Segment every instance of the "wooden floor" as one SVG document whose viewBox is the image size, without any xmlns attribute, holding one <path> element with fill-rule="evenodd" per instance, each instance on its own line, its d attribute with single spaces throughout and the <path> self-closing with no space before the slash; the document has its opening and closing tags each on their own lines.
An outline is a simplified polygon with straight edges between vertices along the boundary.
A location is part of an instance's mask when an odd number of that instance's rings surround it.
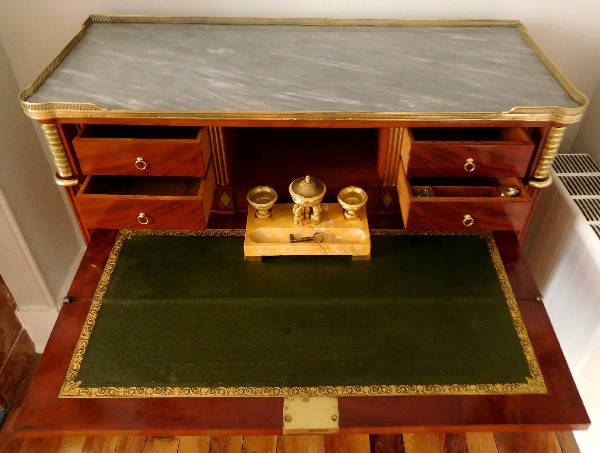
<svg viewBox="0 0 600 453">
<path fill-rule="evenodd" d="M 223 437 L 76 437 L 54 438 L 19 438 L 12 435 L 4 436 L 0 435 L 0 453 L 7 453 L 322 453 L 338 452 L 343 453 L 425 453 L 431 452 L 448 453 L 474 452 L 489 453 L 507 453 L 511 452 L 536 453 L 572 453 L 580 452 L 571 433 L 538 432 L 540 433 L 488 433 L 442 434 L 434 433 L 373 436 L 363 435 L 321 435 L 257 436 L 241 437 L 237 436 Z"/>
</svg>

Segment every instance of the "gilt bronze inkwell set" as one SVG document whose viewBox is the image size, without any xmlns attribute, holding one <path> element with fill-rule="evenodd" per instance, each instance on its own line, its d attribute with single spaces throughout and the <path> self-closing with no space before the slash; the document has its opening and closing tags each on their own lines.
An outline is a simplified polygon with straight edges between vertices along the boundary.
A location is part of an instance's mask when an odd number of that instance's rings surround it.
<svg viewBox="0 0 600 453">
<path fill-rule="evenodd" d="M 275 190 L 267 186 L 258 186 L 249 191 L 247 197 L 249 208 L 244 249 L 246 260 L 259 260 L 264 256 L 293 255 L 350 255 L 355 259 L 370 259 L 370 239 L 365 205 L 368 198 L 366 192 L 359 187 L 351 186 L 341 189 L 337 196 L 339 204 L 322 202 L 326 192 L 326 185 L 319 179 L 308 175 L 296 179 L 289 184 L 289 192 L 294 204 L 276 204 L 278 196 Z"/>
</svg>

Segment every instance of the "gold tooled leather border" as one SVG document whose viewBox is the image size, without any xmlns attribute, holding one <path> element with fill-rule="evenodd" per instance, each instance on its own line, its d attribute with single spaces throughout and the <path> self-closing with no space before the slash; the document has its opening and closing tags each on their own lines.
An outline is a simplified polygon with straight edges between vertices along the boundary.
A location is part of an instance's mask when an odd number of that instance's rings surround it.
<svg viewBox="0 0 600 453">
<path fill-rule="evenodd" d="M 443 20 L 359 19 L 222 17 L 118 16 L 92 15 L 84 22 L 82 29 L 29 87 L 25 88 L 18 97 L 26 114 L 37 121 L 68 117 L 73 118 L 95 117 L 100 118 L 157 118 L 172 119 L 240 121 L 298 120 L 311 121 L 329 121 L 333 120 L 382 122 L 447 121 L 553 121 L 564 124 L 576 123 L 581 119 L 588 103 L 587 97 L 575 87 L 534 42 L 521 22 L 514 20 Z M 376 26 L 399 27 L 516 27 L 526 42 L 569 95 L 580 106 L 573 108 L 554 106 L 517 106 L 505 112 L 415 112 L 270 112 L 259 111 L 251 112 L 208 111 L 112 110 L 99 107 L 91 103 L 79 103 L 55 101 L 32 103 L 27 101 L 60 64 L 85 35 L 89 26 L 94 23 L 138 23 L 236 25 L 291 25 L 314 26 Z"/>
<path fill-rule="evenodd" d="M 140 387 L 136 386 L 84 387 L 77 377 L 105 294 L 120 253 L 126 241 L 134 235 L 215 236 L 243 236 L 245 230 L 172 231 L 148 230 L 121 230 L 116 239 L 97 288 L 59 394 L 59 398 L 140 398 L 163 397 L 273 397 L 296 396 L 385 396 L 412 395 L 492 395 L 543 394 L 548 392 L 530 340 L 495 242 L 490 232 L 472 233 L 419 232 L 399 230 L 372 230 L 371 235 L 477 235 L 485 239 L 505 296 L 511 316 L 529 368 L 530 375 L 525 382 L 515 383 L 461 384 L 437 385 L 393 385 L 289 387 Z"/>
</svg>

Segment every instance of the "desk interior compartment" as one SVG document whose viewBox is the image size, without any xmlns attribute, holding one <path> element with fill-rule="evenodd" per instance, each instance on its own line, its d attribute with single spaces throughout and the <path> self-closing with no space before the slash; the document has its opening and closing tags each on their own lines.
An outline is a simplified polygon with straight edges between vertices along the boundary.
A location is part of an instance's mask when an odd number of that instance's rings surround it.
<svg viewBox="0 0 600 453">
<path fill-rule="evenodd" d="M 498 178 L 407 178 L 401 169 L 397 186 L 403 220 L 407 230 L 445 230 L 449 231 L 498 230 L 520 231 L 525 227 L 532 204 L 532 201 L 527 188 L 523 186 L 520 179 L 512 177 Z"/>
<path fill-rule="evenodd" d="M 445 177 L 492 177 L 505 176 L 526 177 L 535 148 L 535 144 L 524 128 L 518 127 L 423 127 L 407 129 L 409 145 L 402 148 L 402 162 L 408 177 L 426 177 L 430 176 Z"/>
<path fill-rule="evenodd" d="M 88 176 L 82 186 L 75 199 L 78 213 L 87 228 L 112 228 L 201 230 L 205 228 L 215 187 L 214 174 L 210 168 L 206 178 L 178 177 L 152 177 L 142 178 L 119 176 Z"/>
<path fill-rule="evenodd" d="M 244 127 L 246 128 L 226 128 L 228 134 L 236 134 L 235 146 L 231 147 L 231 180 L 236 206 L 244 212 L 247 208 L 246 193 L 255 185 L 267 185 L 273 187 L 279 195 L 278 203 L 292 203 L 288 188 L 291 182 L 297 178 L 309 175 L 321 179 L 326 186 L 325 203 L 337 203 L 337 192 L 347 186 L 359 186 L 367 192 L 369 197 L 367 208 L 377 207 L 382 183 L 379 174 L 378 161 L 379 131 L 374 128 L 316 128 Z"/>
<path fill-rule="evenodd" d="M 180 176 L 201 177 L 205 175 L 211 152 L 210 144 L 205 129 L 197 126 L 175 126 L 92 124 L 82 126 L 73 143 L 83 174 L 146 176 Z"/>
</svg>

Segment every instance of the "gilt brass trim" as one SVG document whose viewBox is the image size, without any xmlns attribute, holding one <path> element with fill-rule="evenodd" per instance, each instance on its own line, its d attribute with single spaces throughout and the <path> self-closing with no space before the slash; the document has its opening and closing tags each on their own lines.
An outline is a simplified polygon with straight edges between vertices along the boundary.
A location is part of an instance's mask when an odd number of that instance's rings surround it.
<svg viewBox="0 0 600 453">
<path fill-rule="evenodd" d="M 566 131 L 566 127 L 553 127 L 549 130 L 540 159 L 534 173 L 533 179 L 529 181 L 529 185 L 536 188 L 543 188 L 552 184 L 552 178 L 550 174 L 550 171 L 556 155 L 560 147 L 563 138 Z"/>
<path fill-rule="evenodd" d="M 547 390 L 542 373 L 526 328 L 520 313 L 520 311 L 498 249 L 494 240 L 491 232 L 482 232 L 478 234 L 487 240 L 487 245 L 503 291 L 505 295 L 511 316 L 525 356 L 529 369 L 531 378 L 527 378 L 529 384 L 532 388 L 532 393 L 547 393 Z"/>
<path fill-rule="evenodd" d="M 105 15 L 90 15 L 83 25 L 88 26 L 92 23 L 144 23 L 167 24 L 196 24 L 219 25 L 289 25 L 312 26 L 397 26 L 414 27 L 420 26 L 439 27 L 457 26 L 488 27 L 498 26 L 505 27 L 518 27 L 521 21 L 515 20 L 471 19 L 375 19 L 311 18 L 301 17 L 297 18 L 261 17 L 234 17 L 178 16 L 160 16 L 126 15 L 119 16 Z"/>
<path fill-rule="evenodd" d="M 521 33 L 523 38 L 530 47 L 545 65 L 548 70 L 558 81 L 563 88 L 564 88 L 574 101 L 578 102 L 582 106 L 578 109 L 579 113 L 573 117 L 573 121 L 560 121 L 558 118 L 557 121 L 566 124 L 578 122 L 582 117 L 589 102 L 587 96 L 576 88 L 567 77 L 553 62 L 536 43 L 529 35 L 525 26 L 520 21 L 517 27 Z"/>
<path fill-rule="evenodd" d="M 59 394 L 59 398 L 139 398 L 162 397 L 277 397 L 299 396 L 303 397 L 326 396 L 382 396 L 405 395 L 486 395 L 543 394 L 548 392 L 530 340 L 495 242 L 491 233 L 487 232 L 468 233 L 418 232 L 399 230 L 372 230 L 371 235 L 444 235 L 448 234 L 461 235 L 476 235 L 485 240 L 507 302 L 508 308 L 525 356 L 530 374 L 523 383 L 460 384 L 428 385 L 388 385 L 289 387 L 119 387 L 82 387 L 82 382 L 78 380 L 78 373 L 109 283 L 120 253 L 127 239 L 135 235 L 215 236 L 244 235 L 244 230 L 171 231 L 149 230 L 120 230 L 102 274 Z"/>
<path fill-rule="evenodd" d="M 336 121 L 378 121 L 382 122 L 399 121 L 475 121 L 479 120 L 500 121 L 552 121 L 568 124 L 580 121 L 588 102 L 587 97 L 573 86 L 529 36 L 527 31 L 520 21 L 512 20 L 403 20 L 381 19 L 271 18 L 243 17 L 178 17 L 156 16 L 115 16 L 91 15 L 84 23 L 82 29 L 31 85 L 20 93 L 19 98 L 25 113 L 33 119 L 43 120 L 67 117 L 74 118 L 151 118 L 238 121 L 249 120 L 264 121 L 273 120 Z M 87 32 L 92 23 L 134 23 L 179 24 L 244 25 L 346 26 L 413 27 L 510 27 L 517 28 L 527 43 L 567 92 L 581 106 L 573 108 L 554 106 L 517 106 L 505 112 L 334 112 L 279 111 L 275 112 L 253 111 L 171 111 L 151 110 L 145 111 L 105 109 L 91 103 L 84 103 L 53 101 L 34 103 L 27 101 L 61 63 Z"/>
<path fill-rule="evenodd" d="M 52 73 L 56 69 L 87 33 L 87 29 L 92 22 L 90 17 L 84 24 L 82 28 L 59 54 L 42 72 L 31 85 L 24 89 L 19 95 L 19 99 L 26 113 L 34 119 L 52 119 L 61 117 L 63 112 L 74 110 L 80 111 L 89 110 L 98 110 L 99 108 L 92 104 L 63 102 L 29 103 L 25 100 L 33 95 Z M 41 112 L 47 111 L 45 115 L 35 115 L 34 112 Z"/>
<path fill-rule="evenodd" d="M 74 176 L 61 141 L 56 125 L 53 123 L 42 123 L 41 128 L 45 137 L 53 159 L 57 172 L 55 175 L 55 181 L 58 185 L 67 186 L 78 185 L 78 179 Z"/>
</svg>

